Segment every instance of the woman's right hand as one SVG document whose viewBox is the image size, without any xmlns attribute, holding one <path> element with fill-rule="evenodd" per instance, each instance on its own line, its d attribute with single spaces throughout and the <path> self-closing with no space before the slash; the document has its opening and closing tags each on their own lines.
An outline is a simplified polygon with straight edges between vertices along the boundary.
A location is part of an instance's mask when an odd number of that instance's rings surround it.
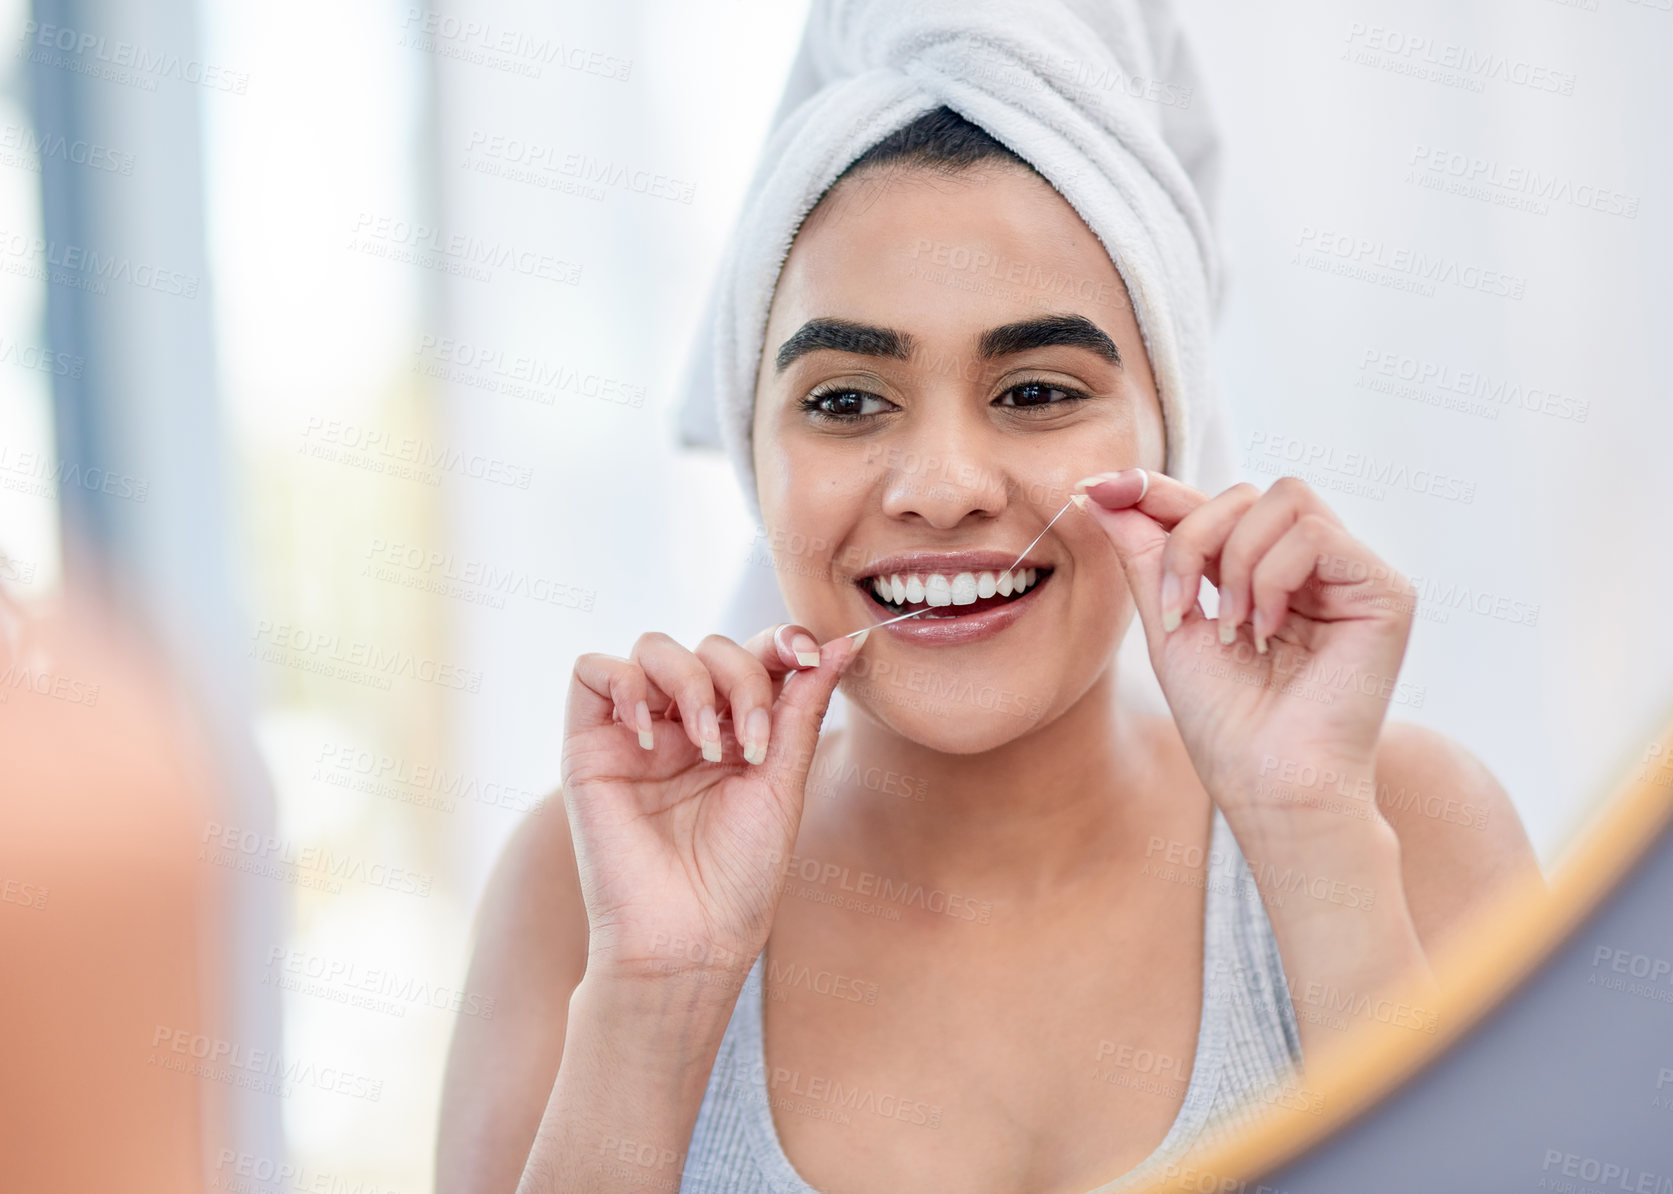
<svg viewBox="0 0 1673 1194">
<path fill-rule="evenodd" d="M 820 648 L 806 629 L 788 624 L 760 632 L 743 645 L 712 634 L 690 652 L 665 634 L 647 633 L 636 642 L 629 659 L 591 653 L 577 659 L 570 687 L 562 759 L 563 790 L 589 923 L 588 973 L 599 977 L 637 979 L 682 973 L 739 986 L 766 941 L 799 827 L 807 776 L 832 692 L 864 639 L 837 638 Z"/>
</svg>

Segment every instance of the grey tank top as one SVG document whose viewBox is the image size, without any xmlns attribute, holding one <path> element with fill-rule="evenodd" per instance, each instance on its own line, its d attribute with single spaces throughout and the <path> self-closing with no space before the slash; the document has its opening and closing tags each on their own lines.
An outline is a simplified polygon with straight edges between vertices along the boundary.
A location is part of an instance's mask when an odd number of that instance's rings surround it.
<svg viewBox="0 0 1673 1194">
<path fill-rule="evenodd" d="M 1087 1194 L 1113 1194 L 1151 1176 L 1212 1136 L 1232 1131 L 1272 1103 L 1295 1100 L 1302 1059 L 1298 1028 L 1274 935 L 1251 873 L 1221 812 L 1214 810 L 1206 877 L 1202 1003 L 1196 1050 L 1183 1104 L 1162 1143 L 1138 1166 Z M 763 1038 L 763 953 L 754 963 L 726 1029 L 697 1119 L 686 1160 L 679 1194 L 817 1194 L 786 1158 L 769 1107 Z M 1104 1075 L 1117 1082 L 1130 1079 L 1126 1070 Z"/>
</svg>

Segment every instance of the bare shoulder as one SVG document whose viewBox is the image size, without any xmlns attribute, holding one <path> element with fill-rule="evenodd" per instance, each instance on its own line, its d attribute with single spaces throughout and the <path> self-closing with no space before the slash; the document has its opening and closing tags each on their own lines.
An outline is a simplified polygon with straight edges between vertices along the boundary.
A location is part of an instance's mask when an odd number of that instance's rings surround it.
<svg viewBox="0 0 1673 1194">
<path fill-rule="evenodd" d="M 487 883 L 475 925 L 473 952 L 448 1057 L 438 1135 L 436 1191 L 446 1194 L 515 1189 L 552 1088 L 562 1055 L 569 999 L 585 970 L 588 929 L 573 847 L 561 798 L 555 796 L 522 821 L 510 838 Z"/>
<path fill-rule="evenodd" d="M 1510 796 L 1484 764 L 1454 739 L 1431 729 L 1393 721 L 1385 727 L 1377 759 L 1377 796 L 1379 809 L 1399 838 L 1406 895 L 1419 936 L 1428 951 L 1474 909 L 1508 884 L 1538 873 L 1538 862 Z"/>
</svg>

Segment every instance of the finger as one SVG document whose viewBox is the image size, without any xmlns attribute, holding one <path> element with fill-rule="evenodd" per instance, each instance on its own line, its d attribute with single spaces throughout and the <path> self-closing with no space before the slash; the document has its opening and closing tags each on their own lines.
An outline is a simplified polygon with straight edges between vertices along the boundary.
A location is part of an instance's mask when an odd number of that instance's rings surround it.
<svg viewBox="0 0 1673 1194">
<path fill-rule="evenodd" d="M 647 750 L 655 749 L 651 718 L 647 702 L 648 686 L 643 670 L 629 660 L 601 654 L 586 654 L 578 658 L 575 665 L 566 712 L 566 734 L 616 721 L 635 730 L 641 747 Z"/>
<path fill-rule="evenodd" d="M 780 790 L 803 787 L 816 748 L 822 723 L 841 675 L 858 654 L 865 637 L 854 639 L 841 636 L 822 645 L 820 664 L 815 668 L 799 671 L 788 677 L 773 712 L 770 744 L 764 769 L 773 775 Z"/>
<path fill-rule="evenodd" d="M 742 645 L 763 664 L 773 687 L 773 702 L 776 702 L 785 677 L 792 672 L 819 665 L 819 644 L 814 635 L 803 626 L 793 623 L 781 623 L 758 632 Z"/>
<path fill-rule="evenodd" d="M 742 645 L 763 664 L 769 675 L 776 680 L 793 671 L 819 666 L 820 652 L 818 641 L 805 627 L 794 623 L 783 623 L 761 630 Z"/>
<path fill-rule="evenodd" d="M 1296 526 L 1322 521 L 1309 532 L 1318 546 L 1310 574 L 1287 592 L 1287 611 L 1320 622 L 1391 618 L 1409 622 L 1415 610 L 1414 587 L 1400 572 L 1384 562 L 1337 521 L 1309 513 L 1297 520 Z M 1251 582 L 1252 606 L 1259 609 L 1261 566 L 1258 562 Z M 1277 633 L 1278 625 L 1270 625 L 1264 616 L 1260 625 L 1268 638 Z M 1282 539 L 1266 554 L 1270 555 L 1286 541 Z"/>
<path fill-rule="evenodd" d="M 1109 509 L 1136 509 L 1157 522 L 1165 530 L 1171 530 L 1181 519 L 1209 499 L 1207 494 L 1157 471 L 1134 468 L 1085 478 L 1075 484 L 1097 505 Z"/>
<path fill-rule="evenodd" d="M 1251 576 L 1258 563 L 1301 517 L 1314 514 L 1339 527 L 1340 521 L 1321 498 L 1306 483 L 1295 477 L 1280 477 L 1254 504 L 1231 532 L 1220 553 L 1218 578 L 1220 639 L 1224 643 L 1231 643 L 1241 622 L 1252 615 Z"/>
<path fill-rule="evenodd" d="M 1170 530 L 1178 525 L 1182 519 L 1209 500 L 1206 495 L 1159 472 L 1135 468 L 1083 478 L 1074 487 L 1085 491 L 1074 499 L 1109 534 L 1125 574 L 1149 642 L 1155 643 L 1173 629 L 1201 620 L 1196 588 L 1169 588 L 1170 603 L 1165 617 L 1161 602 L 1162 556 Z"/>
<path fill-rule="evenodd" d="M 1166 635 L 1159 602 L 1162 556 L 1169 536 L 1155 521 L 1134 507 L 1111 510 L 1078 494 L 1076 504 L 1106 533 L 1113 546 L 1149 643 L 1154 651 Z M 1201 619 L 1192 592 L 1183 624 L 1190 624 Z"/>
<path fill-rule="evenodd" d="M 752 653 L 729 638 L 715 634 L 706 637 L 697 645 L 696 656 L 708 670 L 721 701 L 730 711 L 734 735 L 747 763 L 757 765 L 764 762 L 770 738 L 770 710 L 774 702 L 774 686 L 763 663 Z"/>
<path fill-rule="evenodd" d="M 1354 541 L 1339 524 L 1315 513 L 1307 513 L 1294 521 L 1255 565 L 1251 581 L 1253 608 L 1251 622 L 1257 651 L 1265 653 L 1267 640 L 1282 628 L 1291 607 L 1292 598 L 1313 576 L 1322 557 L 1351 549 Z"/>
<path fill-rule="evenodd" d="M 687 735 L 702 753 L 704 759 L 711 762 L 721 762 L 722 750 L 713 684 L 707 668 L 693 653 L 665 634 L 652 632 L 639 637 L 629 657 L 643 669 L 648 680 L 668 696 L 678 708 Z"/>
<path fill-rule="evenodd" d="M 1226 590 L 1222 583 L 1224 569 L 1222 550 L 1261 498 L 1259 488 L 1242 482 L 1196 507 L 1176 524 L 1163 551 L 1159 601 L 1164 629 L 1170 631 L 1180 625 L 1189 604 L 1194 605 L 1204 575 L 1219 588 L 1220 641 L 1229 642 L 1237 622 L 1226 622 Z"/>
</svg>

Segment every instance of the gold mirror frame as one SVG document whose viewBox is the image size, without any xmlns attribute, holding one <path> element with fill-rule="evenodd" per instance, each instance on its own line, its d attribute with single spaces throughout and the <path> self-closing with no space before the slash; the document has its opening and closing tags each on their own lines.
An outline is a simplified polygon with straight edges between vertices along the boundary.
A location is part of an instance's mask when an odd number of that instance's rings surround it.
<svg viewBox="0 0 1673 1194">
<path fill-rule="evenodd" d="M 1239 1190 L 1302 1156 L 1369 1114 L 1446 1053 L 1518 991 L 1642 863 L 1673 820 L 1673 784 L 1653 773 L 1649 759 L 1673 759 L 1673 720 L 1643 753 L 1637 776 L 1619 784 L 1595 809 L 1545 883 L 1530 880 L 1507 887 L 1440 951 L 1432 964 L 1440 991 L 1435 1034 L 1403 1039 L 1358 1028 L 1305 1076 L 1309 1110 L 1269 1105 L 1243 1131 L 1187 1154 L 1157 1177 L 1135 1187 L 1137 1194 L 1199 1193 L 1206 1178 L 1215 1187 Z"/>
</svg>

